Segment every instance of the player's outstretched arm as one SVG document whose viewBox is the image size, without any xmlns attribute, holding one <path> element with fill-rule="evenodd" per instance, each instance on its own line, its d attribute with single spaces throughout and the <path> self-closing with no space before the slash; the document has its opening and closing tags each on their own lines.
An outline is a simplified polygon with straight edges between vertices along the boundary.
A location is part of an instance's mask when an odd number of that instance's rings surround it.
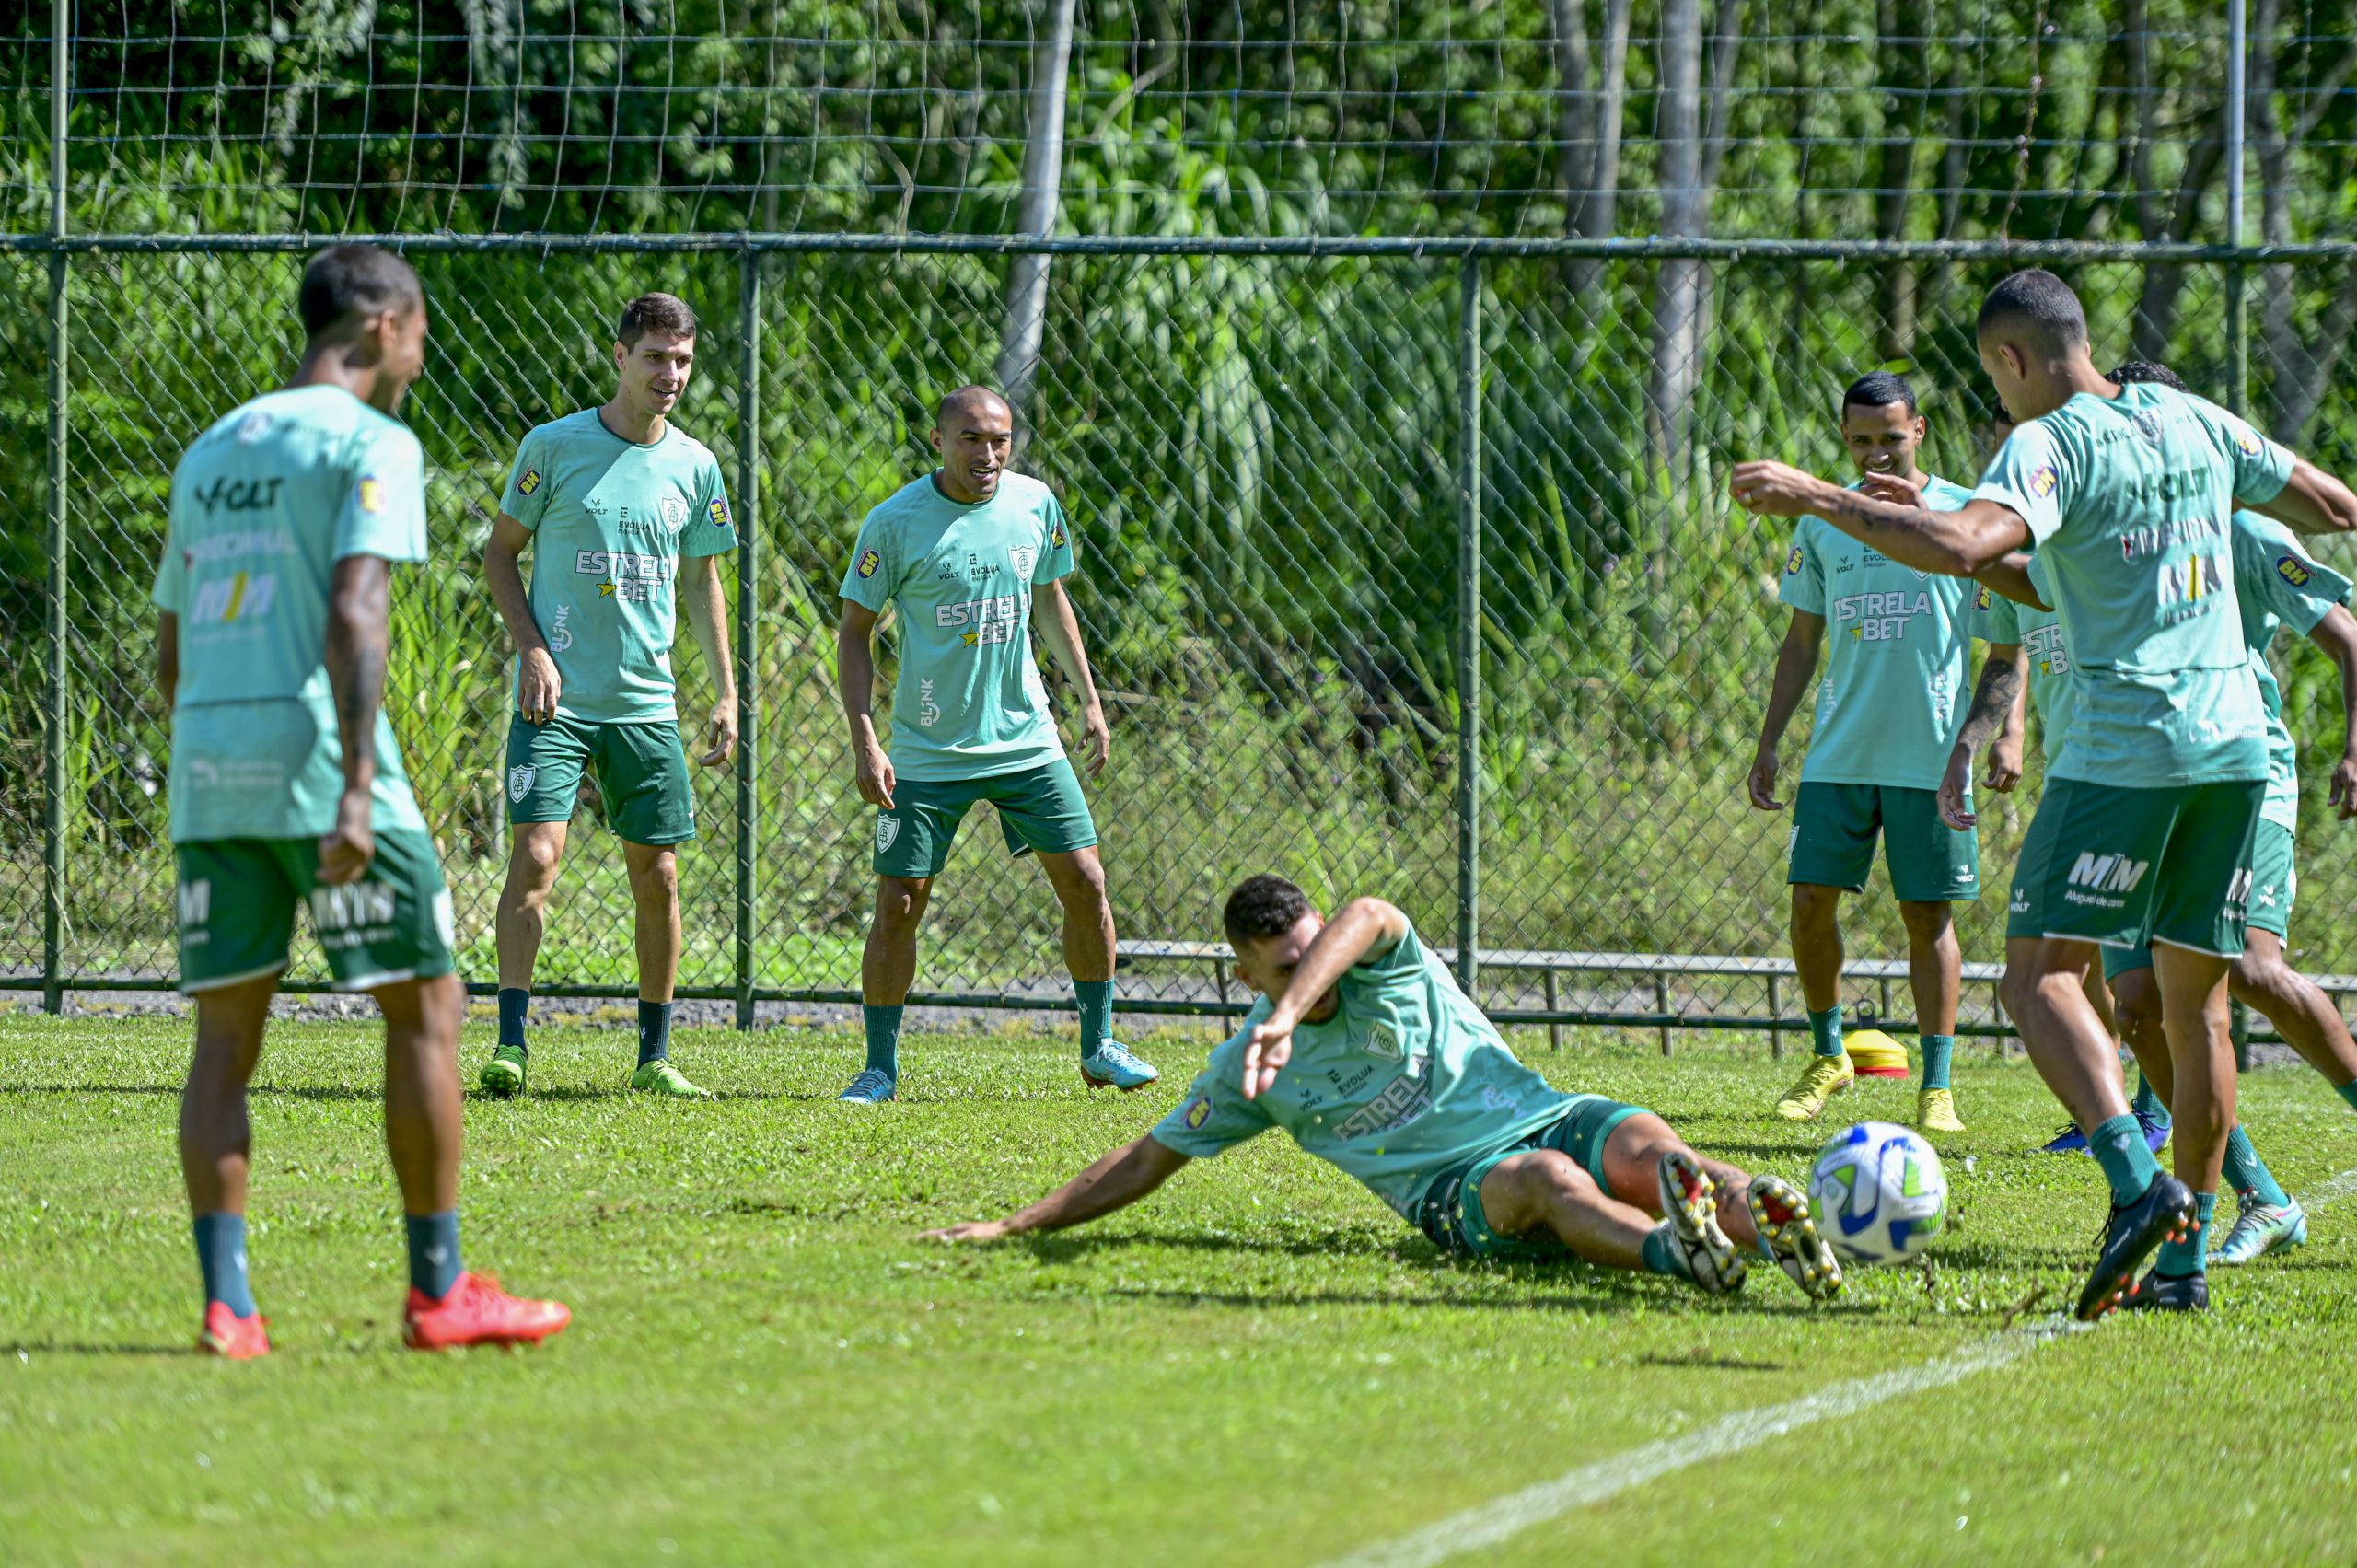
<svg viewBox="0 0 2357 1568">
<path fill-rule="evenodd" d="M 2011 600 L 2041 610 L 2051 611 L 2054 607 L 2044 602 L 2032 581 L 2029 572 L 2031 556 L 2015 550 L 1972 574 L 1974 579 Z"/>
<path fill-rule="evenodd" d="M 2332 659 L 2340 672 L 2344 711 L 2344 752 L 2331 773 L 2328 802 L 2341 820 L 2357 818 L 2357 618 L 2345 607 L 2334 606 L 2308 634 Z"/>
<path fill-rule="evenodd" d="M 1992 645 L 1981 669 L 1971 706 L 1958 733 L 1937 797 L 1938 813 L 1950 828 L 1961 830 L 1974 827 L 1978 818 L 1966 805 L 1973 757 L 2000 736 L 2016 734 L 2010 759 L 1992 751 L 1986 786 L 2000 793 L 2011 791 L 2020 780 L 2021 760 L 2016 727 L 2022 721 L 2020 708 L 2025 685 L 2023 650 L 2019 645 Z"/>
<path fill-rule="evenodd" d="M 856 787 L 864 802 L 888 809 L 894 806 L 895 772 L 875 731 L 872 712 L 875 674 L 873 639 L 879 613 L 848 598 L 842 600 L 837 637 L 839 695 L 849 726 Z"/>
<path fill-rule="evenodd" d="M 2030 541 L 2026 525 L 2010 507 L 1977 498 L 1953 513 L 1883 499 L 1840 487 L 1778 461 L 1752 461 L 1736 465 L 1729 484 L 1735 499 L 1756 515 L 1794 517 L 1816 516 L 1902 565 L 1949 575 L 1968 576 Z"/>
<path fill-rule="evenodd" d="M 1101 1157 L 1074 1179 L 1032 1204 L 1004 1219 L 963 1224 L 923 1233 L 920 1238 L 951 1244 L 968 1241 L 993 1241 L 1016 1233 L 1056 1230 L 1084 1224 L 1133 1203 L 1152 1192 L 1189 1162 L 1190 1156 L 1170 1149 L 1148 1134 Z"/>
<path fill-rule="evenodd" d="M 504 510 L 496 516 L 483 552 L 484 580 L 517 651 L 519 668 L 517 707 L 526 722 L 540 726 L 553 720 L 563 687 L 553 658 L 531 612 L 528 593 L 520 572 L 519 557 L 534 538 L 531 530 Z"/>
<path fill-rule="evenodd" d="M 1747 783 L 1750 803 L 1759 810 L 1782 810 L 1785 804 L 1775 798 L 1779 745 L 1817 668 L 1826 621 L 1822 615 L 1794 609 L 1777 658 L 1759 744 Z"/>
<path fill-rule="evenodd" d="M 371 800 L 376 773 L 375 735 L 389 659 L 389 562 L 382 556 L 354 553 L 337 560 L 332 570 L 324 660 L 338 720 L 343 784 L 334 827 L 319 842 L 319 880 L 331 885 L 352 883 L 364 875 L 374 854 Z"/>
<path fill-rule="evenodd" d="M 2308 534 L 2357 531 L 2357 495 L 2340 480 L 2305 459 L 2295 459 L 2291 475 L 2281 493 L 2266 503 L 2241 503 L 2300 532 Z"/>
<path fill-rule="evenodd" d="M 1084 745 L 1086 771 L 1091 778 L 1100 776 L 1109 759 L 1110 733 L 1094 680 L 1077 618 L 1061 578 L 1039 587 L 1033 598 L 1033 620 L 1039 635 L 1081 699 Z"/>
<path fill-rule="evenodd" d="M 718 767 L 732 757 L 738 740 L 737 695 L 728 629 L 726 592 L 722 585 L 717 555 L 688 557 L 681 563 L 682 597 L 692 635 L 712 675 L 714 695 L 714 712 L 706 731 L 707 750 L 698 759 L 702 765 Z"/>
<path fill-rule="evenodd" d="M 1241 1084 L 1248 1099 L 1268 1090 L 1290 1058 L 1291 1036 L 1306 1012 L 1352 969 L 1371 955 L 1387 953 L 1407 935 L 1411 925 L 1402 911 L 1380 899 L 1364 898 L 1352 900 L 1312 939 L 1267 1018 L 1254 1028 L 1244 1049 Z"/>
</svg>

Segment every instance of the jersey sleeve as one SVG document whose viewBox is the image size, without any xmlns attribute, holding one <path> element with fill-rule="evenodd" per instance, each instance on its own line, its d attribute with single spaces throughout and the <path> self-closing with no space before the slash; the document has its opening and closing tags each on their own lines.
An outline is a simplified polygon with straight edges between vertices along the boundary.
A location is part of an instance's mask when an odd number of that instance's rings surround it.
<svg viewBox="0 0 2357 1568">
<path fill-rule="evenodd" d="M 2351 580 L 2315 559 L 2288 529 L 2254 527 L 2247 514 L 2238 514 L 2234 520 L 2236 591 L 2249 596 L 2302 636 L 2313 632 L 2333 607 L 2347 603 L 2352 587 Z"/>
<path fill-rule="evenodd" d="M 2021 639 L 2016 602 L 1983 584 L 1978 585 L 1973 602 L 1976 612 L 1975 634 L 1991 645 L 2018 645 Z"/>
<path fill-rule="evenodd" d="M 1177 1107 L 1151 1130 L 1151 1136 L 1168 1149 L 1193 1158 L 1211 1158 L 1268 1130 L 1273 1124 L 1259 1100 L 1246 1098 L 1241 1088 L 1242 1053 L 1257 1012 L 1245 1028 L 1215 1049 L 1202 1072 L 1199 1074 Z"/>
<path fill-rule="evenodd" d="M 2296 461 L 2294 454 L 2267 437 L 2232 412 L 2198 396 L 2187 395 L 2184 400 L 2211 431 L 2216 445 L 2234 469 L 2234 499 L 2243 505 L 2263 504 L 2278 495 L 2287 483 Z"/>
<path fill-rule="evenodd" d="M 537 532 L 544 515 L 547 498 L 544 444 L 537 431 L 528 434 L 517 451 L 499 508 L 528 529 Z"/>
<path fill-rule="evenodd" d="M 361 436 L 354 447 L 350 485 L 335 521 L 333 559 L 367 553 L 393 562 L 422 562 L 427 559 L 423 454 L 416 437 L 405 428 L 389 425 Z"/>
<path fill-rule="evenodd" d="M 186 570 L 182 552 L 168 528 L 151 593 L 151 602 L 158 610 L 177 615 L 186 614 Z"/>
<path fill-rule="evenodd" d="M 703 465 L 694 512 L 681 539 L 680 554 L 686 558 L 712 556 L 734 551 L 739 543 L 718 461 L 712 460 Z"/>
<path fill-rule="evenodd" d="M 840 590 L 841 597 L 880 613 L 889 601 L 898 575 L 890 529 L 881 519 L 881 508 L 869 514 L 860 528 Z"/>
<path fill-rule="evenodd" d="M 1778 600 L 1788 607 L 1822 617 L 1825 612 L 1823 563 L 1812 530 L 1805 519 L 1794 534 L 1785 557 L 1778 588 Z"/>
<path fill-rule="evenodd" d="M 1071 538 L 1072 530 L 1064 510 L 1053 494 L 1045 497 L 1044 520 L 1046 525 L 1042 543 L 1031 579 L 1033 586 L 1044 585 L 1067 575 L 1074 570 L 1074 557 Z"/>
<path fill-rule="evenodd" d="M 2063 487 L 2072 478 L 2059 442 L 2041 421 L 2034 421 L 2015 428 L 1987 470 L 1972 496 L 2007 506 L 2024 519 L 2035 541 L 2044 543 L 2061 525 Z"/>
</svg>

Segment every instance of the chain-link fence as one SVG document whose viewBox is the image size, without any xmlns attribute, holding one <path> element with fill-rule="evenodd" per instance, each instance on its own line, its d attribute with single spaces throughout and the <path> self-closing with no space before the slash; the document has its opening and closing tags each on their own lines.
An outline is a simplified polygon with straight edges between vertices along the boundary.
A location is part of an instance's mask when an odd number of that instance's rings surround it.
<svg viewBox="0 0 2357 1568">
<path fill-rule="evenodd" d="M 403 410 L 428 453 L 432 563 L 397 576 L 389 706 L 455 895 L 464 974 L 487 982 L 506 842 L 500 776 L 509 703 L 507 642 L 478 567 L 502 479 L 525 429 L 608 397 L 612 316 L 623 298 L 659 286 L 693 301 L 706 328 L 679 424 L 722 455 L 747 540 L 732 597 L 747 723 L 739 765 L 699 775 L 701 838 L 681 858 L 684 996 L 850 1002 L 871 901 L 870 811 L 856 799 L 834 681 L 832 633 L 845 554 L 865 511 L 928 467 L 931 402 L 994 364 L 1011 255 L 1053 250 L 1046 331 L 1020 466 L 1055 488 L 1077 527 L 1074 594 L 1116 736 L 1112 768 L 1092 792 L 1126 951 L 1122 1007 L 1208 1011 L 1237 1004 L 1216 947 L 1218 902 L 1239 876 L 1274 867 L 1324 897 L 1380 892 L 1446 946 L 1500 1015 L 1630 1025 L 1797 1020 L 1784 936 L 1786 819 L 1753 811 L 1742 796 L 1785 613 L 1774 597 L 1787 531 L 1730 507 L 1724 474 L 1736 458 L 1774 454 L 1841 473 L 1834 401 L 1859 369 L 1883 363 L 1880 308 L 1899 272 L 1921 304 L 1907 354 L 1933 430 L 1925 467 L 1967 481 L 1986 457 L 1988 404 L 1970 326 L 1984 287 L 2030 255 L 2064 266 L 2088 302 L 2100 353 L 2165 356 L 2199 389 L 2236 397 L 2228 264 L 2192 248 L 1574 246 L 926 240 L 921 249 L 812 238 L 413 242 L 435 316 L 428 372 Z M 0 701 L 0 974 L 26 988 L 161 987 L 174 972 L 163 710 L 153 679 L 152 580 L 173 463 L 211 416 L 279 381 L 296 354 L 295 241 L 25 241 L 0 261 L 18 298 L 41 300 L 63 268 L 69 348 L 47 442 L 38 375 L 8 377 L 0 502 L 10 508 L 10 581 L 64 587 L 9 606 Z M 923 941 L 922 994 L 997 1005 L 1062 1005 L 1055 900 L 978 812 L 939 884 Z M 2321 784 L 2344 735 L 2337 675 L 2312 649 L 2277 651 L 2307 772 L 2296 957 L 2310 970 L 2357 971 L 2357 933 L 2331 917 L 2357 889 L 2351 842 L 2326 822 Z M 2304 357 L 2249 345 L 2254 411 L 2305 409 L 2282 436 L 2348 468 L 2357 427 L 2332 317 L 2351 261 L 2321 248 L 2281 263 Z M 540 959 L 543 991 L 628 994 L 634 978 L 629 892 L 593 800 L 585 804 Z M 2019 795 L 1983 802 L 1983 884 L 2002 890 L 2037 795 L 2036 765 Z M 1844 914 L 1853 960 L 1903 959 L 1905 938 L 1880 877 Z M 1960 910 L 1968 961 L 2002 958 L 2002 897 Z M 1908 1014 L 1903 966 L 1864 964 L 1852 995 Z M 0 323 L 12 364 L 42 364 L 42 318 L 21 310 Z M 681 651 L 683 719 L 709 704 L 700 657 Z M 56 534 L 41 527 L 47 465 L 63 452 Z M 1986 986 L 1968 986 L 1968 1027 L 2000 1028 Z M 1805 714 L 1782 750 L 1789 786 L 1806 744 Z M 52 673 L 49 612 L 63 608 L 63 667 Z"/>
</svg>

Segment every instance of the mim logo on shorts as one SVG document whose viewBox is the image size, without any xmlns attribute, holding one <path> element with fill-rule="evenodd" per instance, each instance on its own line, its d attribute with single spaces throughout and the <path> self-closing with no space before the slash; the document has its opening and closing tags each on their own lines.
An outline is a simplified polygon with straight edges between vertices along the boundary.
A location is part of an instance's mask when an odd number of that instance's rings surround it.
<svg viewBox="0 0 2357 1568">
<path fill-rule="evenodd" d="M 211 884 L 209 878 L 202 878 L 181 885 L 177 890 L 178 923 L 184 931 L 205 927 L 209 923 Z"/>
<path fill-rule="evenodd" d="M 2077 858 L 2067 878 L 2072 887 L 2097 892 L 2126 893 L 2135 889 L 2150 867 L 2150 861 L 2136 861 L 2123 855 L 2083 853 Z"/>
<path fill-rule="evenodd" d="M 389 926 L 395 916 L 397 893 L 392 886 L 382 883 L 357 883 L 349 885 L 315 887 L 308 896 L 314 926 L 326 945 L 331 934 L 363 931 L 366 928 Z"/>
</svg>

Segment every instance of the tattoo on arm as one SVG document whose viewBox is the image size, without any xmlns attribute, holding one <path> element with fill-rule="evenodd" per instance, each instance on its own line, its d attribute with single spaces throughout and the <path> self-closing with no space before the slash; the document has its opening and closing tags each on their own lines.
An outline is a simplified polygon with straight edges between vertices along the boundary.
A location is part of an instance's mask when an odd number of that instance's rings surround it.
<svg viewBox="0 0 2357 1568">
<path fill-rule="evenodd" d="M 1984 663 L 1977 685 L 1973 703 L 1956 743 L 1970 755 L 1978 755 L 2001 729 L 2011 714 L 2023 680 L 2022 667 L 2014 661 L 1992 658 Z"/>
</svg>

